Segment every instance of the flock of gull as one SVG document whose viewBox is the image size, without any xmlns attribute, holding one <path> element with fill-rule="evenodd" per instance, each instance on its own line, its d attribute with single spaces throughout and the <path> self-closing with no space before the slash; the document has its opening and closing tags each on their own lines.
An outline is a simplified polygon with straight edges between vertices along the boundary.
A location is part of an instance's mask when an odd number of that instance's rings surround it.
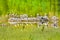
<svg viewBox="0 0 60 40">
<path fill-rule="evenodd" d="M 8 19 L 8 23 L 11 24 L 15 24 L 13 25 L 20 24 L 37 24 L 38 26 L 38 27 L 42 25 L 48 26 L 49 22 L 51 22 L 51 24 L 53 27 L 57 27 L 58 25 L 58 21 L 59 23 L 58 19 L 59 20 L 57 16 L 52 16 L 51 19 L 46 15 L 42 16 L 39 14 L 36 15 L 36 17 L 33 17 L 32 14 L 29 18 L 27 14 L 20 15 L 18 18 L 17 15 L 11 14 L 10 13 L 10 17 Z"/>
</svg>

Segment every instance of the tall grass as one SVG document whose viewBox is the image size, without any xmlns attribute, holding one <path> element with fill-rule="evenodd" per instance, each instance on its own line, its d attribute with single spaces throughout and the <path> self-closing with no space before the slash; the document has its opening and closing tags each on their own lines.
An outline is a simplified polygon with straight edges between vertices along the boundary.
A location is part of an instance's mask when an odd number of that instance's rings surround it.
<svg viewBox="0 0 60 40">
<path fill-rule="evenodd" d="M 27 13 L 25 14 L 31 15 L 32 13 L 33 17 L 36 13 L 44 14 L 45 13 L 53 12 L 57 12 L 58 8 L 57 6 L 59 5 L 56 5 L 58 2 L 59 1 L 55 0 L 55 3 L 54 1 L 54 0 L 0 0 L 0 15 L 5 14 L 3 15 L 10 13 L 8 12 L 13 12 L 18 14 L 22 14 Z M 55 4 L 55 8 L 54 5 L 54 3 Z"/>
</svg>

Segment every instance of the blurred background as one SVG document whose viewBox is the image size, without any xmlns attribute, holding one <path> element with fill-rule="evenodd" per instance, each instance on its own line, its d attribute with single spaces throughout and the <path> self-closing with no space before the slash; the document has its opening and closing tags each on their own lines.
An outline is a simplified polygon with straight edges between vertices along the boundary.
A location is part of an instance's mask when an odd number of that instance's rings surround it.
<svg viewBox="0 0 60 40">
<path fill-rule="evenodd" d="M 36 24 L 31 24 L 33 25 L 29 24 L 27 25 L 25 24 L 21 25 L 23 24 L 10 25 L 8 22 L 8 17 L 6 17 L 6 15 L 11 13 L 12 14 L 19 14 L 17 15 L 24 14 L 28 14 L 29 17 L 30 15 L 34 16 L 38 13 L 43 16 L 43 15 L 48 14 L 48 16 L 52 17 L 54 15 L 59 17 L 60 19 L 60 0 L 0 0 L 0 40 L 60 40 L 60 20 L 59 18 L 58 22 L 59 20 L 58 25 L 59 28 L 55 29 L 56 28 L 50 28 L 50 24 L 53 22 L 50 22 L 51 21 L 49 18 L 50 21 L 49 20 L 50 23 L 49 22 L 49 27 L 47 28 L 42 29 L 44 28 L 43 27 L 44 25 L 39 28 L 38 29 Z M 43 31 L 41 30 L 43 29 Z M 24 29 L 24 27 L 25 27 L 25 28 Z"/>
<path fill-rule="evenodd" d="M 60 0 L 0 0 L 0 15 L 5 15 L 10 13 L 11 12 L 15 13 L 16 15 L 16 13 L 19 14 L 24 14 L 24 13 L 29 15 L 33 14 L 31 15 L 35 16 L 35 14 L 40 13 L 42 15 L 46 13 L 50 15 L 58 15 L 59 17 L 60 11 Z"/>
</svg>

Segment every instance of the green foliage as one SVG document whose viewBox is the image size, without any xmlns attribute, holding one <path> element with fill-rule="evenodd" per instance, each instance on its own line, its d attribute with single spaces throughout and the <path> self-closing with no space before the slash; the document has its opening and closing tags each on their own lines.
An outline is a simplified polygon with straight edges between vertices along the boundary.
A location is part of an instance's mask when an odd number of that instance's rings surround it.
<svg viewBox="0 0 60 40">
<path fill-rule="evenodd" d="M 42 14 L 51 12 L 52 10 L 54 13 L 54 4 L 53 6 L 54 0 L 51 0 L 51 2 L 50 4 L 50 0 L 0 0 L 0 9 L 2 13 L 1 16 L 3 14 L 7 14 L 9 12 L 13 12 L 18 14 L 22 14 L 27 13 L 25 14 L 31 15 L 32 13 L 33 17 L 36 13 L 42 13 Z M 57 0 L 55 3 L 56 5 Z M 51 8 L 51 6 L 52 6 L 52 7 Z M 56 9 L 57 9 L 57 8 L 56 7 Z"/>
</svg>

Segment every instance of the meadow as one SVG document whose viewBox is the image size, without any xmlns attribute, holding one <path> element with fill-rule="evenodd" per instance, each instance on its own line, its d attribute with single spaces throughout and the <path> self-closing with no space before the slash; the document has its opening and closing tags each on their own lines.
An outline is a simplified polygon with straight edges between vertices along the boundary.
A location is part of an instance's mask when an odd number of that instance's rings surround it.
<svg viewBox="0 0 60 40">
<path fill-rule="evenodd" d="M 60 18 L 60 7 L 59 4 L 60 6 L 60 1 L 58 0 L 0 0 L 0 40 L 60 40 L 60 28 L 51 28 L 53 27 L 44 28 L 44 29 L 42 32 L 43 26 L 39 26 L 41 27 L 39 29 L 36 24 L 34 24 L 30 25 L 32 24 L 25 25 L 27 24 L 22 25 L 18 25 L 17 23 L 17 26 L 11 25 L 8 23 L 7 24 L 8 18 L 6 15 L 11 14 L 9 13 L 14 14 L 18 14 L 16 15 L 24 14 L 28 14 L 28 16 L 33 15 L 31 16 L 36 16 L 37 12 L 38 13 L 43 16 L 44 15 L 46 14 L 44 13 L 48 14 L 48 17 L 51 17 L 55 15 L 56 16 L 59 18 Z M 60 19 L 59 20 L 59 23 L 58 23 L 60 27 Z M 2 25 L 2 24 L 6 24 L 7 25 Z M 44 25 L 44 27 L 45 27 L 45 26 Z"/>
<path fill-rule="evenodd" d="M 44 28 L 43 32 L 42 30 L 42 26 L 39 27 L 41 28 L 36 28 L 38 27 L 34 24 L 32 25 L 28 24 L 28 25 L 22 25 L 15 27 L 17 26 L 11 26 L 13 25 L 8 26 L 4 26 L 0 27 L 0 40 L 60 40 L 60 28 L 51 28 L 53 27 Z M 22 27 L 24 26 L 25 28 Z"/>
</svg>

